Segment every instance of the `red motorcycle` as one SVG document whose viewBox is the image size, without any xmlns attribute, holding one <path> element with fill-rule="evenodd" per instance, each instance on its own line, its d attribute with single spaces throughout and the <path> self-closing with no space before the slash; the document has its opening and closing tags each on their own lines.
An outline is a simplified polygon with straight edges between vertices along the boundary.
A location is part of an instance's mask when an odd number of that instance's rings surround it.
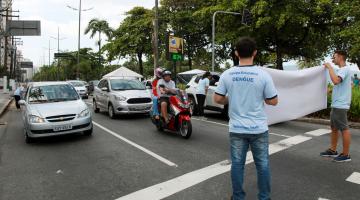
<svg viewBox="0 0 360 200">
<path fill-rule="evenodd" d="M 156 119 L 155 116 L 151 116 L 152 121 L 156 126 L 159 131 L 163 131 L 164 129 L 177 132 L 178 133 L 184 138 L 186 139 L 190 138 L 190 137 L 192 133 L 191 114 L 190 107 L 190 103 L 188 100 L 187 94 L 185 92 L 178 90 L 176 90 L 176 94 L 171 95 L 169 98 L 168 112 L 169 118 L 169 123 L 167 124 L 166 125 L 161 115 L 160 119 Z M 161 110 L 159 103 L 158 106 L 159 110 Z"/>
</svg>

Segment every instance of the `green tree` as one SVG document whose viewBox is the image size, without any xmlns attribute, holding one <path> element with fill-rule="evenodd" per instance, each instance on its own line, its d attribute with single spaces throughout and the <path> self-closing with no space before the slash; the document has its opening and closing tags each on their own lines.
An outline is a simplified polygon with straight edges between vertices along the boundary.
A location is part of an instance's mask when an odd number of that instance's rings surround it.
<svg viewBox="0 0 360 200">
<path fill-rule="evenodd" d="M 336 9 L 334 13 L 333 20 L 332 38 L 333 44 L 333 49 L 339 49 L 346 50 L 348 53 L 349 61 L 357 64 L 360 70 L 360 14 L 359 9 L 360 11 L 360 5 L 358 1 L 348 0 L 342 0 L 337 4 Z"/>
<path fill-rule="evenodd" d="M 327 53 L 330 42 L 330 35 L 332 15 L 334 5 L 332 0 L 308 0 L 304 1 L 284 0 L 276 0 L 272 1 L 260 0 L 221 0 L 215 5 L 203 8 L 199 13 L 210 18 L 211 14 L 217 10 L 221 10 L 232 11 L 242 13 L 244 9 L 249 9 L 252 14 L 252 22 L 246 26 L 241 24 L 241 18 L 226 16 L 221 17 L 217 21 L 217 36 L 216 41 L 218 48 L 228 50 L 224 52 L 223 58 L 228 55 L 231 50 L 232 45 L 239 36 L 251 36 L 255 38 L 258 44 L 259 55 L 257 62 L 264 63 L 264 59 L 272 58 L 275 54 L 275 63 L 277 69 L 283 69 L 283 61 L 286 59 L 296 59 L 300 58 L 315 59 L 323 56 Z"/>
<path fill-rule="evenodd" d="M 94 18 L 95 19 L 90 20 L 85 30 L 85 34 L 91 33 L 90 34 L 90 38 L 93 38 L 98 32 L 98 39 L 97 44 L 99 48 L 98 55 L 99 53 L 99 63 L 101 63 L 101 41 L 102 43 L 101 35 L 104 34 L 106 35 L 108 40 L 112 37 L 113 31 L 111 27 L 109 25 L 107 21 Z"/>
<path fill-rule="evenodd" d="M 184 38 L 185 42 L 184 53 L 186 55 L 189 68 L 192 69 L 194 57 L 197 57 L 199 52 L 206 46 L 210 44 L 209 40 L 207 35 L 211 33 L 211 23 L 204 23 L 203 19 L 199 16 L 194 14 L 199 10 L 203 8 L 204 6 L 208 6 L 212 4 L 210 0 L 161 0 L 161 6 L 160 19 L 166 22 L 168 27 L 167 31 L 172 32 L 176 36 Z"/>
<path fill-rule="evenodd" d="M 143 66 L 143 57 L 152 55 L 152 34 L 153 28 L 152 24 L 153 16 L 153 12 L 149 10 L 142 7 L 135 7 L 126 13 L 127 16 L 117 29 L 114 31 L 113 38 L 104 46 L 104 50 L 107 51 L 109 60 L 112 60 L 116 58 L 126 58 L 133 57 L 137 58 L 139 70 L 139 73 L 143 75 L 144 71 Z"/>
</svg>

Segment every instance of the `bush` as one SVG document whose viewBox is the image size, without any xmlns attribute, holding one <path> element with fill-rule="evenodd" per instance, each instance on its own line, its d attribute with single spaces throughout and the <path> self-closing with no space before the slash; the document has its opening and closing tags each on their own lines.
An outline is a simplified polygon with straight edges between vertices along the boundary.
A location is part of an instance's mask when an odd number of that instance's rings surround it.
<svg viewBox="0 0 360 200">
<path fill-rule="evenodd" d="M 354 87 L 352 90 L 352 97 L 350 109 L 348 113 L 348 119 L 351 120 L 349 121 L 360 122 L 360 88 L 358 87 Z M 309 117 L 321 118 L 325 119 L 329 119 L 330 115 L 331 107 L 331 93 L 329 93 L 328 96 L 328 105 L 327 109 L 326 109 L 310 114 Z M 332 87 L 329 87 L 330 90 L 332 90 Z"/>
</svg>

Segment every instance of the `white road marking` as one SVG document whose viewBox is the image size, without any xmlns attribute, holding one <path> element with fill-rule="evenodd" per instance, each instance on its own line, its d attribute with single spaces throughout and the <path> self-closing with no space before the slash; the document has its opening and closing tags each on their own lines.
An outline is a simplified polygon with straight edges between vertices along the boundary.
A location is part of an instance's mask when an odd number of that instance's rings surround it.
<svg viewBox="0 0 360 200">
<path fill-rule="evenodd" d="M 191 119 L 198 120 L 196 121 L 201 121 L 214 124 L 228 127 L 228 124 L 221 123 L 207 120 L 196 118 L 192 117 Z M 281 136 L 279 137 L 284 137 L 288 138 L 292 136 L 290 136 L 279 134 L 273 133 L 269 133 L 270 135 Z"/>
<path fill-rule="evenodd" d="M 231 168 L 230 161 L 226 160 L 210 166 L 188 173 L 170 180 L 160 183 L 124 196 L 115 200 L 132 200 L 136 199 L 157 200 L 165 198 L 209 179 L 222 174 L 229 172 Z M 311 137 L 301 136 L 303 135 L 296 135 L 298 136 L 291 137 L 269 145 L 269 153 L 270 155 L 281 151 L 311 139 Z M 254 161 L 250 150 L 247 154 L 246 164 L 252 163 Z"/>
<path fill-rule="evenodd" d="M 269 133 L 269 134 L 282 137 L 290 138 L 291 136 L 281 134 L 273 133 Z"/>
<path fill-rule="evenodd" d="M 129 144 L 142 151 L 151 156 L 168 165 L 173 167 L 177 167 L 178 166 L 174 163 L 153 152 L 131 141 L 121 136 L 114 132 L 99 124 L 93 121 L 93 124 L 105 131 L 123 141 Z"/>
<path fill-rule="evenodd" d="M 318 198 L 318 200 L 330 200 L 328 199 L 322 198 Z"/>
<path fill-rule="evenodd" d="M 319 129 L 312 131 L 304 133 L 307 135 L 314 136 L 321 136 L 327 134 L 331 132 L 331 130 L 327 129 Z"/>
<path fill-rule="evenodd" d="M 360 174 L 359 172 L 355 172 L 351 174 L 346 180 L 346 181 L 351 182 L 356 184 L 360 184 Z"/>
<path fill-rule="evenodd" d="M 196 121 L 201 121 L 210 123 L 223 126 L 227 126 L 228 128 L 228 124 L 221 123 L 207 120 L 196 118 L 192 117 L 191 119 L 198 120 Z"/>
</svg>

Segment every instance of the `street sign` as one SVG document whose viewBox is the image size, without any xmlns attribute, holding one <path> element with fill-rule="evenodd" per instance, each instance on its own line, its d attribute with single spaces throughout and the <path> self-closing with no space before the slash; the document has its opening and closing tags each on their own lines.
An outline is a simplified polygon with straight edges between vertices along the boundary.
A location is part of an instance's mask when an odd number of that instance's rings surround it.
<svg viewBox="0 0 360 200">
<path fill-rule="evenodd" d="M 176 61 L 184 60 L 183 59 L 183 55 L 181 54 L 172 53 L 171 56 L 171 60 Z"/>
<path fill-rule="evenodd" d="M 20 20 L 8 20 L 6 24 L 6 32 L 8 35 L 15 36 L 40 36 L 41 34 L 41 25 L 40 21 L 36 21 Z"/>
<path fill-rule="evenodd" d="M 33 68 L 33 62 L 20 62 L 20 67 L 23 68 Z"/>
<path fill-rule="evenodd" d="M 69 58 L 74 57 L 69 53 L 54 53 L 54 57 L 57 58 Z"/>
<path fill-rule="evenodd" d="M 169 36 L 168 47 L 168 55 L 170 60 L 174 61 L 178 61 L 183 60 L 183 52 L 184 42 L 183 38 L 173 36 Z"/>
</svg>

